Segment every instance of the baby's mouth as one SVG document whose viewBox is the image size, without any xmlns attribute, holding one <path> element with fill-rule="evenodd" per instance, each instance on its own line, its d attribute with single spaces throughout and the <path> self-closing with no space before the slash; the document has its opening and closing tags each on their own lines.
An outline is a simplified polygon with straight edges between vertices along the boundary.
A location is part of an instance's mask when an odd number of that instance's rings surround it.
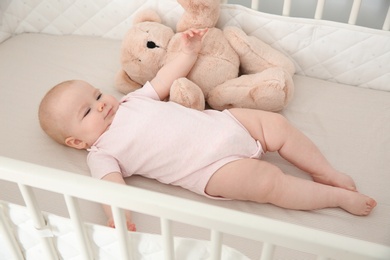
<svg viewBox="0 0 390 260">
<path fill-rule="evenodd" d="M 112 113 L 113 109 L 111 108 L 110 108 L 107 113 L 105 117 L 103 118 L 105 119 Z"/>
</svg>

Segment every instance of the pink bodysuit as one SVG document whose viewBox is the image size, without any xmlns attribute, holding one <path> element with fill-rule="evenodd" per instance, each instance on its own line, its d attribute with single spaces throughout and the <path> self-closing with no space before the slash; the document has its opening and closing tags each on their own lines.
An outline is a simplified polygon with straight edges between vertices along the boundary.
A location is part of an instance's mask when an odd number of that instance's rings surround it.
<svg viewBox="0 0 390 260">
<path fill-rule="evenodd" d="M 117 111 L 114 119 L 109 129 L 101 135 L 89 150 L 87 161 L 93 177 L 100 178 L 112 172 L 120 172 L 124 178 L 135 174 L 158 180 L 163 183 L 177 185 L 203 195 L 209 196 L 205 192 L 205 188 L 213 173 L 225 164 L 238 159 L 247 158 L 260 158 L 263 151 L 259 142 L 252 138 L 246 129 L 226 110 L 222 112 L 213 110 L 199 111 L 187 108 L 172 102 L 161 102 L 151 83 L 147 83 L 144 87 L 125 96 Z"/>
</svg>

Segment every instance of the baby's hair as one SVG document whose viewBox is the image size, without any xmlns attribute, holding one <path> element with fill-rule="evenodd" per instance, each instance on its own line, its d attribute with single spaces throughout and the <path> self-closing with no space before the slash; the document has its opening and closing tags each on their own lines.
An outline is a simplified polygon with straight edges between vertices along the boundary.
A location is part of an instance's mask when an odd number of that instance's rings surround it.
<svg viewBox="0 0 390 260">
<path fill-rule="evenodd" d="M 41 127 L 45 133 L 57 142 L 61 144 L 65 144 L 65 140 L 68 136 L 66 134 L 66 126 L 64 121 L 60 116 L 55 110 L 56 106 L 56 101 L 64 89 L 75 82 L 77 80 L 69 80 L 60 83 L 56 85 L 48 91 L 41 101 L 38 112 L 38 116 Z"/>
</svg>

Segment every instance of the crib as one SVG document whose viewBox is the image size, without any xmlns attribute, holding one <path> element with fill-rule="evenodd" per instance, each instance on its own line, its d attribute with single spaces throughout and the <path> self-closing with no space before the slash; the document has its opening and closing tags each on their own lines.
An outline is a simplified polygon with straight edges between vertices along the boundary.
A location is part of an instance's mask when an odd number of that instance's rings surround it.
<svg viewBox="0 0 390 260">
<path fill-rule="evenodd" d="M 39 102 L 48 89 L 59 82 L 73 78 L 85 79 L 107 93 L 120 97 L 114 86 L 114 77 L 119 68 L 119 50 L 122 37 L 130 26 L 134 14 L 145 8 L 154 8 L 162 17 L 164 23 L 174 26 L 182 10 L 175 0 L 110 0 L 92 1 L 70 0 L 62 1 L 46 0 L 6 1 L 0 2 L 0 104 L 1 108 L 0 165 L 0 259 L 269 259 L 322 259 L 390 259 L 390 173 L 390 0 L 305 1 L 301 0 L 221 1 L 221 15 L 217 27 L 238 26 L 248 34 L 258 37 L 291 58 L 297 71 L 294 77 L 295 93 L 292 101 L 281 113 L 313 140 L 335 167 L 351 175 L 356 182 L 359 190 L 375 198 L 379 204 L 368 217 L 353 216 L 340 209 L 325 209 L 307 212 L 282 209 L 271 205 L 239 201 L 215 201 L 192 193 L 181 188 L 167 185 L 137 176 L 128 177 L 124 186 L 90 178 L 85 161 L 86 153 L 61 146 L 48 138 L 40 129 L 36 115 Z M 278 165 L 284 172 L 303 178 L 309 177 L 275 154 L 266 154 L 263 159 Z M 116 229 L 106 227 L 101 202 L 112 206 Z M 123 210 L 131 210 L 138 232 L 127 232 Z"/>
</svg>

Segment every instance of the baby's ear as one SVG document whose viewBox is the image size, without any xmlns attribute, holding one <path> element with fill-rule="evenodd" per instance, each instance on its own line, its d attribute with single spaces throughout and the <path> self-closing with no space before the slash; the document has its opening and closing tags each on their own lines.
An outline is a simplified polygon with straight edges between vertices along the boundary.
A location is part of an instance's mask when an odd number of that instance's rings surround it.
<svg viewBox="0 0 390 260">
<path fill-rule="evenodd" d="M 69 137 L 65 139 L 65 145 L 66 145 L 73 148 L 80 149 L 85 149 L 89 146 L 85 142 L 80 140 L 73 137 Z"/>
</svg>

